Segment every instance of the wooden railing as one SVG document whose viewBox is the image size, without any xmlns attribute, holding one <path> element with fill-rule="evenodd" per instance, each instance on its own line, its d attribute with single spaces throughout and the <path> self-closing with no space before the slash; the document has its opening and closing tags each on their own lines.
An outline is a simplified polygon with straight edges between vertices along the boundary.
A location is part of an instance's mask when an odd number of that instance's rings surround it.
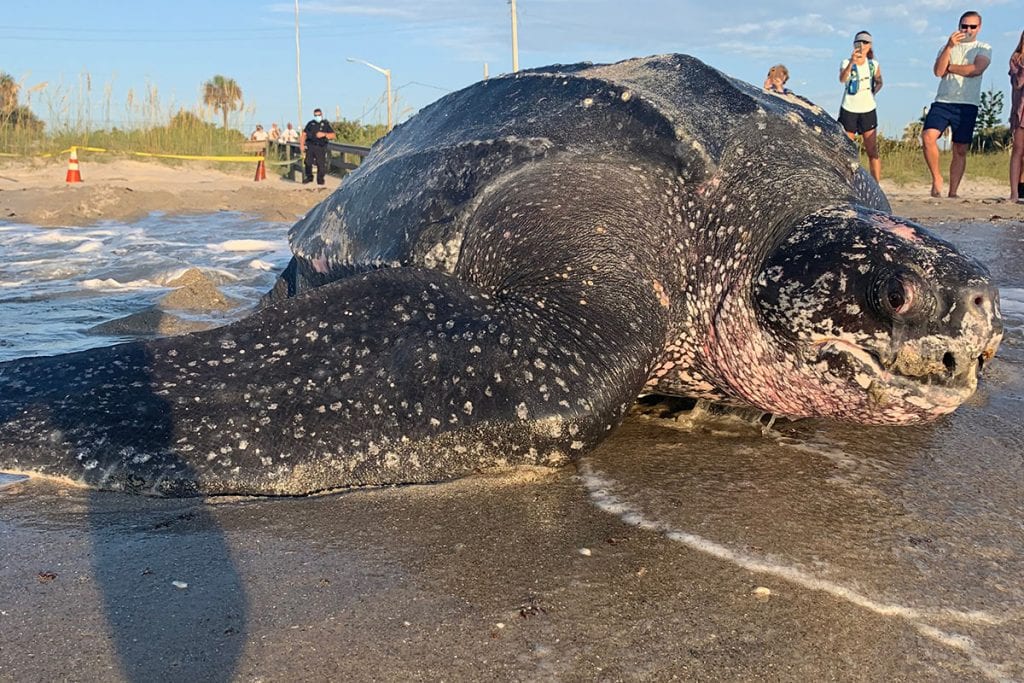
<svg viewBox="0 0 1024 683">
<path fill-rule="evenodd" d="M 349 172 L 357 168 L 369 151 L 369 147 L 360 146 L 336 142 L 328 142 L 328 151 L 327 155 L 329 174 L 343 177 Z M 300 180 L 303 172 L 303 160 L 299 150 L 299 143 L 270 142 L 264 143 L 246 142 L 242 145 L 266 145 L 265 156 L 269 162 L 280 161 L 291 161 L 287 169 L 293 180 Z"/>
</svg>

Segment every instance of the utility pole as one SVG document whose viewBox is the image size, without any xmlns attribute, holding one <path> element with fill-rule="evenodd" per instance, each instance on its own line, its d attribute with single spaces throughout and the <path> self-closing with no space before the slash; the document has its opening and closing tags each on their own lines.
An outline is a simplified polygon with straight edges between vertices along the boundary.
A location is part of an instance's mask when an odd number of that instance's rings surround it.
<svg viewBox="0 0 1024 683">
<path fill-rule="evenodd" d="M 509 0 L 511 7 L 511 19 L 512 41 L 512 68 L 513 74 L 519 70 L 518 61 L 518 49 L 517 26 L 517 19 L 516 0 Z"/>
<path fill-rule="evenodd" d="M 483 80 L 488 80 L 489 76 L 488 63 L 484 61 L 483 70 Z"/>
<path fill-rule="evenodd" d="M 301 127 L 303 118 L 302 109 L 301 82 L 300 51 L 299 28 L 299 1 L 295 0 L 295 35 L 296 57 L 297 93 L 297 105 L 298 117 L 296 121 L 296 126 Z"/>
</svg>

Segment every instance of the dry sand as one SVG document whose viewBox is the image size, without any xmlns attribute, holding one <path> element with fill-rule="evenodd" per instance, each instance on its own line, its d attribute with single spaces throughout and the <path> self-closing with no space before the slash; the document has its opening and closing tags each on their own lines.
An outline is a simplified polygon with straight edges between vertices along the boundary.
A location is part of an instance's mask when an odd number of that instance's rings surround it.
<svg viewBox="0 0 1024 683">
<path fill-rule="evenodd" d="M 227 211 L 251 212 L 272 220 L 291 221 L 304 214 L 341 182 L 329 176 L 325 188 L 302 184 L 279 176 L 272 166 L 265 181 L 255 182 L 246 165 L 231 174 L 201 164 L 188 163 L 178 166 L 131 160 L 93 161 L 83 155 L 80 164 L 84 182 L 72 185 L 65 182 L 66 168 L 63 161 L 0 165 L 0 220 L 45 226 L 84 225 L 104 220 L 129 221 L 153 211 L 176 213 Z M 1009 194 L 1007 185 L 987 179 L 971 179 L 969 169 L 958 199 L 931 199 L 928 184 L 900 186 L 884 179 L 882 185 L 892 204 L 895 214 L 922 221 L 986 221 L 1006 219 L 1024 220 L 1024 206 L 1001 200 Z"/>
<path fill-rule="evenodd" d="M 186 163 L 179 166 L 132 160 L 92 161 L 86 155 L 79 160 L 83 183 L 65 183 L 66 168 L 63 162 L 0 165 L 0 220 L 46 226 L 86 225 L 105 220 L 131 221 L 154 211 L 170 213 L 209 213 L 219 211 L 240 211 L 258 214 L 270 220 L 292 221 L 300 217 L 340 184 L 339 178 L 328 176 L 325 186 L 305 185 L 280 176 L 277 167 L 269 167 L 266 181 L 254 181 L 256 163 L 241 166 L 231 174 L 199 163 Z"/>
</svg>

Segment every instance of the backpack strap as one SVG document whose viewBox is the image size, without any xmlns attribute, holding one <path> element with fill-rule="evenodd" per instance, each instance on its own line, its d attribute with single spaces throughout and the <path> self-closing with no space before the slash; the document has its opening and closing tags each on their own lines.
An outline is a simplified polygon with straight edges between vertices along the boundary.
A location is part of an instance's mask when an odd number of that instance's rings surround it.
<svg viewBox="0 0 1024 683">
<path fill-rule="evenodd" d="M 859 72 L 856 63 L 851 62 L 851 68 L 846 89 L 848 94 L 854 95 L 858 92 L 859 86 Z"/>
</svg>

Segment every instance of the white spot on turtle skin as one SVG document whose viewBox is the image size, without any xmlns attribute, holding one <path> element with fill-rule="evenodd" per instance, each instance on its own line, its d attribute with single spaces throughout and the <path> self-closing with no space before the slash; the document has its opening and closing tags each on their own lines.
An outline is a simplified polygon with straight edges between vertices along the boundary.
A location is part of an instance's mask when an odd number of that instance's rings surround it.
<svg viewBox="0 0 1024 683">
<path fill-rule="evenodd" d="M 589 98 L 584 98 L 582 102 L 582 106 L 585 108 L 589 108 L 593 105 L 594 101 L 593 99 L 588 97 Z"/>
<path fill-rule="evenodd" d="M 527 407 L 525 403 L 519 403 L 516 408 L 516 413 L 519 419 L 526 420 L 528 416 L 528 411 Z"/>
<path fill-rule="evenodd" d="M 621 93 L 620 98 L 623 102 L 627 102 L 628 101 L 632 98 L 632 94 L 631 91 L 626 90 Z"/>
<path fill-rule="evenodd" d="M 468 415 L 472 415 L 473 411 L 473 406 L 472 402 L 468 401 L 463 405 L 463 412 Z"/>
</svg>

